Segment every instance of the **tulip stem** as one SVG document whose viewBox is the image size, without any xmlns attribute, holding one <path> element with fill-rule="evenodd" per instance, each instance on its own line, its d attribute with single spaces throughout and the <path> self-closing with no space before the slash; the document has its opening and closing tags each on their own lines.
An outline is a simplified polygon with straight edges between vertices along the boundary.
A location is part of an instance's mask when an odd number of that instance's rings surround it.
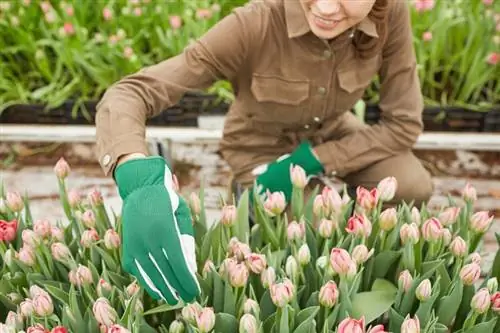
<svg viewBox="0 0 500 333">
<path fill-rule="evenodd" d="M 472 328 L 476 321 L 479 314 L 476 312 L 472 310 L 469 314 L 465 322 L 463 327 L 465 331 L 470 330 L 468 329 Z"/>
</svg>

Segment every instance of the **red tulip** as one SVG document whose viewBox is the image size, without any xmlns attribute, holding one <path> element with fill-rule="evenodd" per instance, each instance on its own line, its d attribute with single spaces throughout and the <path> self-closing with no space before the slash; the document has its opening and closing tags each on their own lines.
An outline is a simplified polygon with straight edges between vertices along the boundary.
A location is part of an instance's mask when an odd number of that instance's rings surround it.
<svg viewBox="0 0 500 333">
<path fill-rule="evenodd" d="M 0 242 L 4 241 L 5 242 L 10 242 L 14 240 L 16 238 L 17 234 L 17 230 L 18 224 L 17 220 L 8 221 L 2 220 L 0 220 Z"/>
</svg>

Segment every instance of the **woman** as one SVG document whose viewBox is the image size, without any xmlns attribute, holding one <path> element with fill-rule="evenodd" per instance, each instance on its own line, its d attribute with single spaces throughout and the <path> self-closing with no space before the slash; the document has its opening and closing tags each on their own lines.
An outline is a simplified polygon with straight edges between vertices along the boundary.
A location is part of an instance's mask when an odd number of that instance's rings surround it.
<svg viewBox="0 0 500 333">
<path fill-rule="evenodd" d="M 430 197 L 432 188 L 430 176 L 410 150 L 422 130 L 421 114 L 423 105 L 417 73 L 408 8 L 406 1 L 390 0 L 254 0 L 223 19 L 181 54 L 122 79 L 109 89 L 100 102 L 96 119 L 98 157 L 105 173 L 114 175 L 123 200 L 124 264 L 126 270 L 134 274 L 153 297 L 161 297 L 173 305 L 180 298 L 186 301 L 192 300 L 200 292 L 195 277 L 194 245 L 188 208 L 172 189 L 170 169 L 160 157 L 148 157 L 144 136 L 146 119 L 177 103 L 187 91 L 206 88 L 222 78 L 231 82 L 235 92 L 235 99 L 227 115 L 219 151 L 232 169 L 235 189 L 251 187 L 256 181 L 262 191 L 283 191 L 289 199 L 290 189 L 289 164 L 297 164 L 303 167 L 308 175 L 322 175 L 339 177 L 351 186 L 371 187 L 387 176 L 396 176 L 398 187 L 395 200 L 413 201 L 418 204 Z M 349 112 L 377 74 L 381 85 L 379 105 L 382 111 L 381 122 L 372 126 L 365 126 Z"/>
</svg>

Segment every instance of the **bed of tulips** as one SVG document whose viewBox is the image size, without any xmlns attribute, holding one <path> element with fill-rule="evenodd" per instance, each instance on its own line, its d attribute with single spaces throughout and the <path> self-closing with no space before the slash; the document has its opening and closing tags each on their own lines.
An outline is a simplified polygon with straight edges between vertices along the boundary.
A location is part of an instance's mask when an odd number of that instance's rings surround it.
<svg viewBox="0 0 500 333">
<path fill-rule="evenodd" d="M 393 178 L 383 179 L 375 189 L 358 188 L 355 201 L 331 188 L 316 188 L 306 196 L 304 189 L 307 183 L 303 170 L 296 166 L 291 173 L 294 186 L 291 207 L 285 207 L 282 193 L 269 193 L 263 198 L 250 191 L 244 193 L 236 205 L 221 201 L 221 218 L 211 224 L 205 214 L 203 189 L 188 198 L 196 232 L 198 272 L 202 293 L 195 303 L 171 306 L 150 298 L 131 276 L 121 270 L 120 216 L 107 213 L 102 196 L 96 188 L 85 196 L 70 189 L 70 167 L 62 158 L 55 166 L 55 180 L 59 182 L 61 204 L 66 216 L 65 221 L 50 221 L 31 216 L 28 197 L 2 188 L 0 218 L 0 332 L 54 333 L 185 332 L 209 333 L 261 332 L 324 333 L 441 332 L 490 333 L 499 332 L 500 295 L 498 284 L 500 272 L 500 254 L 496 256 L 493 266 L 486 276 L 481 277 L 480 241 L 494 219 L 485 211 L 475 211 L 476 190 L 469 185 L 464 188 L 462 200 L 454 202 L 451 198 L 448 206 L 436 211 L 406 203 L 393 207 L 387 206 L 398 185 Z M 255 225 L 249 226 L 249 215 L 254 217 Z"/>
</svg>

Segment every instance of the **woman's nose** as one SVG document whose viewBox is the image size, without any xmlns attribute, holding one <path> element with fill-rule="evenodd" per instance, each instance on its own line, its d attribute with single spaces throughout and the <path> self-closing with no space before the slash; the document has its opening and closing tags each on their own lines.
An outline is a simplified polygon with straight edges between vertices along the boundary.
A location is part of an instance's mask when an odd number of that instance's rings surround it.
<svg viewBox="0 0 500 333">
<path fill-rule="evenodd" d="M 338 0 L 317 0 L 316 5 L 320 15 L 329 16 L 335 14 L 339 11 L 340 7 L 340 1 Z"/>
</svg>

